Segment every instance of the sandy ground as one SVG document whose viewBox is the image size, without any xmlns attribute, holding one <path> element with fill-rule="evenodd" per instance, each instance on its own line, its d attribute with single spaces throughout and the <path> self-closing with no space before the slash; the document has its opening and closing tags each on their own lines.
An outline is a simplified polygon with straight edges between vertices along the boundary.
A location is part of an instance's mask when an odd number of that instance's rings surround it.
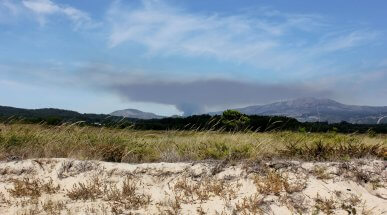
<svg viewBox="0 0 387 215">
<path fill-rule="evenodd" d="M 34 159 L 0 163 L 0 214 L 282 214 L 387 214 L 387 161 L 362 160 L 340 163 L 312 163 L 292 161 L 227 163 L 223 162 L 187 163 L 157 163 L 135 164 L 113 163 L 64 159 Z"/>
</svg>

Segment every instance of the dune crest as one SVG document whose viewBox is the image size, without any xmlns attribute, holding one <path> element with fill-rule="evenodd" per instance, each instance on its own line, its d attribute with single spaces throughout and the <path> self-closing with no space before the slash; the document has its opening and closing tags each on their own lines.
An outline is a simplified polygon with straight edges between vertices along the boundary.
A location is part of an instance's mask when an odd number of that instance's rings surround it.
<svg viewBox="0 0 387 215">
<path fill-rule="evenodd" d="M 365 214 L 382 214 L 387 212 L 386 166 L 387 162 L 375 160 L 359 160 L 348 162 L 303 162 L 293 161 L 259 162 L 240 162 L 236 163 L 220 162 L 176 163 L 150 163 L 138 164 L 112 163 L 96 161 L 83 161 L 67 159 L 32 159 L 0 163 L 0 214 L 7 214 L 156 214 L 292 214 L 296 213 L 309 214 L 346 214 L 350 213 Z"/>
</svg>

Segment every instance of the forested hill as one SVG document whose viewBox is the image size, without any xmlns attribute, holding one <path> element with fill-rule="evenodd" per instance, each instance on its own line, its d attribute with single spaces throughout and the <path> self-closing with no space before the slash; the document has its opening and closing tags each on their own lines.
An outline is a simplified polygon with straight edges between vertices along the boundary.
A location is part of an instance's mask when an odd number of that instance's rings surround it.
<svg viewBox="0 0 387 215">
<path fill-rule="evenodd" d="M 134 121 L 137 119 L 125 118 L 123 121 L 123 118 L 104 114 L 82 114 L 74 111 L 59 109 L 52 108 L 32 109 L 26 109 L 3 106 L 0 106 L 0 120 L 4 122 L 7 121 L 17 121 L 27 123 L 39 123 L 43 122 L 47 124 L 56 125 L 68 122 L 83 122 L 87 124 L 92 124 L 99 125 L 99 124 L 110 125 L 122 121 L 129 123 Z"/>
<path fill-rule="evenodd" d="M 326 122 L 300 122 L 294 118 L 282 116 L 270 116 L 248 115 L 242 114 L 237 111 L 227 111 L 221 115 L 197 115 L 186 117 L 170 117 L 159 119 L 139 119 L 119 117 L 103 114 L 83 114 L 73 111 L 49 108 L 39 109 L 25 109 L 0 106 L 0 122 L 5 123 L 41 123 L 51 125 L 60 125 L 64 123 L 78 123 L 82 125 L 100 126 L 120 128 L 129 128 L 143 130 L 203 130 L 238 131 L 255 131 L 259 132 L 272 131 L 290 131 L 313 132 L 329 132 L 352 133 L 387 133 L 387 124 L 374 125 L 366 124 L 353 124 L 345 122 L 330 124 Z"/>
<path fill-rule="evenodd" d="M 81 114 L 77 112 L 73 111 L 58 109 L 52 108 L 32 109 L 25 109 L 12 107 L 4 106 L 0 106 L 0 116 L 10 117 L 10 116 L 31 117 L 46 117 L 53 116 L 69 118 L 76 117 L 80 116 Z"/>
</svg>

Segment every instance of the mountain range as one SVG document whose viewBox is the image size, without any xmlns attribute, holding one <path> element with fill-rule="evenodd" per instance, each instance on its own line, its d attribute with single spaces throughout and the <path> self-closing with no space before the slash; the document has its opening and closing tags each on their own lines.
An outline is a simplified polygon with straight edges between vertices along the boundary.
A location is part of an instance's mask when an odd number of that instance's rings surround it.
<svg viewBox="0 0 387 215">
<path fill-rule="evenodd" d="M 111 113 L 110 114 L 110 115 L 115 116 L 119 116 L 129 118 L 146 119 L 157 119 L 166 118 L 163 116 L 157 115 L 153 113 L 148 112 L 144 112 L 136 109 L 125 109 L 123 110 L 118 110 Z"/>
<path fill-rule="evenodd" d="M 251 115 L 278 116 L 285 116 L 297 119 L 302 122 L 321 122 L 338 123 L 344 121 L 355 124 L 387 124 L 387 106 L 368 106 L 346 105 L 330 99 L 306 98 L 301 98 L 297 99 L 284 101 L 263 105 L 257 105 L 234 109 L 246 114 Z M 33 119 L 59 117 L 63 119 L 71 120 L 75 121 L 79 120 L 83 120 L 95 122 L 100 122 L 108 120 L 114 121 L 118 121 L 124 117 L 130 121 L 141 119 L 145 120 L 150 119 L 161 119 L 166 117 L 134 109 L 129 109 L 114 111 L 110 115 L 100 114 L 83 114 L 73 111 L 49 108 L 39 109 L 28 109 L 0 106 L 0 118 L 6 118 L 15 116 Z M 208 113 L 211 115 L 220 115 L 223 111 Z M 177 116 L 171 116 L 176 118 Z"/>
<path fill-rule="evenodd" d="M 356 124 L 372 124 L 387 123 L 387 106 L 368 106 L 346 105 L 330 99 L 306 98 L 297 99 L 272 103 L 271 104 L 250 106 L 242 108 L 235 109 L 245 114 L 250 115 L 285 116 L 294 118 L 302 122 L 321 122 L 338 123 L 344 121 Z M 220 114 L 221 112 L 210 113 L 213 114 Z"/>
</svg>

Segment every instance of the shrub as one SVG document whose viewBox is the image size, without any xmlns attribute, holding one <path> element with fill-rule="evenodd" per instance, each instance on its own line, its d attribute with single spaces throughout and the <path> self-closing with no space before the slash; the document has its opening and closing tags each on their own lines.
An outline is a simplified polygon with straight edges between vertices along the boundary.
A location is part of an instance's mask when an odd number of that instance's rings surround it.
<svg viewBox="0 0 387 215">
<path fill-rule="evenodd" d="M 250 120 L 248 116 L 239 112 L 240 111 L 232 110 L 227 110 L 225 111 L 224 111 L 221 117 L 221 122 L 224 128 L 229 131 L 239 131 L 241 130 L 246 129 L 249 124 Z"/>
</svg>

